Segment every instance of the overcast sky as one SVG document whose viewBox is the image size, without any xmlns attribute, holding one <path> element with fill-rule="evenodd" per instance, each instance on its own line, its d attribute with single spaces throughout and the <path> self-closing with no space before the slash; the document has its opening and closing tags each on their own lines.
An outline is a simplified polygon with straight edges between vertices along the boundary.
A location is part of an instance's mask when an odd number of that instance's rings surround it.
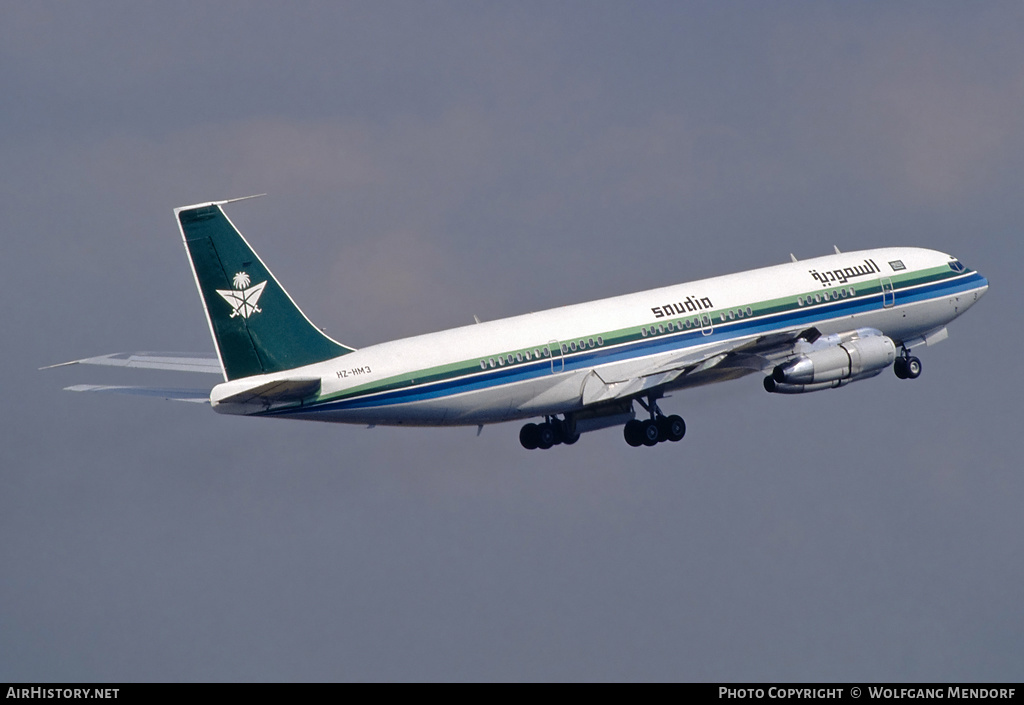
<svg viewBox="0 0 1024 705">
<path fill-rule="evenodd" d="M 501 679 L 524 680 L 1021 680 L 1024 639 L 1024 500 L 1020 288 L 1024 214 L 1024 7 L 1018 2 L 656 2 L 68 3 L 0 2 L 0 282 L 4 402 L 0 409 L 0 681 Z M 896 244 L 949 251 L 990 278 L 991 290 L 940 345 L 921 350 L 923 377 L 904 383 L 889 374 L 844 389 L 794 397 L 767 395 L 758 376 L 677 394 L 662 405 L 689 423 L 684 442 L 633 450 L 616 429 L 585 435 L 576 446 L 529 452 L 518 446 L 518 424 L 439 430 L 372 428 L 223 417 L 199 405 L 63 392 L 75 383 L 202 385 L 210 378 L 76 367 L 38 372 L 40 366 L 113 351 L 213 349 L 172 213 L 174 206 L 266 192 L 268 197 L 229 206 L 229 213 L 311 319 L 345 344 L 356 346 L 596 298 L 843 250 Z"/>
</svg>

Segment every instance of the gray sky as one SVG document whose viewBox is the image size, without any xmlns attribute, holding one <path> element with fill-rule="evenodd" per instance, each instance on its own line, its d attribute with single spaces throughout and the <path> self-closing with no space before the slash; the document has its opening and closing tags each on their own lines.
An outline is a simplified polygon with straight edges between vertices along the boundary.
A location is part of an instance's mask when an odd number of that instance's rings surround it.
<svg viewBox="0 0 1024 705">
<path fill-rule="evenodd" d="M 519 2 L 515 3 L 5 3 L 0 8 L 0 187 L 4 405 L 0 409 L 0 681 L 490 679 L 833 680 L 1021 680 L 1024 545 L 1019 308 L 1024 158 L 1024 8 L 1018 3 Z M 765 394 L 757 377 L 675 395 L 662 405 L 689 422 L 685 442 L 631 450 L 616 430 L 588 434 L 574 447 L 527 453 L 518 446 L 518 425 L 436 430 L 378 429 L 223 417 L 195 405 L 61 392 L 74 383 L 196 384 L 194 377 L 82 368 L 35 371 L 42 364 L 125 350 L 213 350 L 171 211 L 175 206 L 264 192 L 270 196 L 230 207 L 229 213 L 310 317 L 344 343 L 357 346 L 487 319 L 821 254 L 884 245 L 920 245 L 954 253 L 992 281 L 986 300 L 951 326 L 949 341 L 921 351 L 925 374 L 913 384 L 888 375 L 841 390 L 788 398 Z"/>
</svg>

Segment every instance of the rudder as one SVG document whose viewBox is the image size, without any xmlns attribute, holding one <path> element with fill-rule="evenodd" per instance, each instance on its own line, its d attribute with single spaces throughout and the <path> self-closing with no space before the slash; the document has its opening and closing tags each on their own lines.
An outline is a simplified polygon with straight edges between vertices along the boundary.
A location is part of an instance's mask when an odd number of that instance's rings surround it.
<svg viewBox="0 0 1024 705">
<path fill-rule="evenodd" d="M 286 370 L 334 358 L 354 351 L 324 334 L 309 321 L 222 210 L 222 205 L 231 201 L 222 201 L 177 208 L 175 212 L 221 363 L 227 380 Z"/>
</svg>

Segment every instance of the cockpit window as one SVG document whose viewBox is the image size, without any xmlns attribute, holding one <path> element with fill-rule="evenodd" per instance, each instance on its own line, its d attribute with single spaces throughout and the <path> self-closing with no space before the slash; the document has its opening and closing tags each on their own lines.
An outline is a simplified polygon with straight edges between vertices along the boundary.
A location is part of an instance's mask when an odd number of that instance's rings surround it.
<svg viewBox="0 0 1024 705">
<path fill-rule="evenodd" d="M 948 265 L 951 270 L 958 273 L 962 273 L 966 270 L 966 266 L 962 264 L 959 260 L 954 260 L 948 263 Z"/>
</svg>

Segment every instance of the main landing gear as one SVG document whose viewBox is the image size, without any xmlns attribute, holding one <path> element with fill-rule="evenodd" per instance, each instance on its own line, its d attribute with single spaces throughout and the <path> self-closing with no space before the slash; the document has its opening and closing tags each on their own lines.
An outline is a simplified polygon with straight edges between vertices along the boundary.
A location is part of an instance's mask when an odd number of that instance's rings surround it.
<svg viewBox="0 0 1024 705">
<path fill-rule="evenodd" d="M 686 432 L 685 421 L 678 415 L 665 416 L 657 406 L 657 397 L 652 395 L 645 399 L 635 399 L 649 414 L 648 420 L 633 418 L 626 422 L 623 430 L 625 439 L 630 446 L 653 446 L 661 442 L 682 440 Z M 556 416 L 546 416 L 543 423 L 528 423 L 521 427 L 519 436 L 521 445 L 528 450 L 539 449 L 545 450 L 559 444 L 571 445 L 579 440 L 580 434 L 576 416 L 572 414 L 566 414 L 566 418 L 561 419 Z M 616 407 L 614 414 L 608 413 L 596 417 L 588 416 L 584 421 L 583 431 L 617 425 L 633 415 L 632 402 L 626 401 Z M 605 423 L 593 424 L 595 418 Z"/>
<path fill-rule="evenodd" d="M 910 351 L 904 347 L 900 356 L 895 359 L 893 365 L 893 369 L 896 376 L 900 379 L 915 379 L 920 376 L 922 369 L 921 361 L 916 357 L 910 355 Z"/>
<path fill-rule="evenodd" d="M 646 403 L 641 399 L 636 400 L 650 413 L 650 418 L 645 420 L 634 419 L 626 423 L 623 432 L 626 441 L 631 447 L 648 446 L 653 446 L 661 442 L 668 441 L 677 442 L 685 436 L 686 428 L 684 420 L 679 415 L 664 416 L 657 405 L 656 398 L 651 396 Z"/>
<path fill-rule="evenodd" d="M 520 435 L 521 445 L 528 450 L 539 449 L 546 450 L 557 444 L 573 445 L 581 435 L 574 430 L 570 431 L 567 423 L 555 417 L 545 417 L 545 422 L 540 424 L 528 423 L 521 428 Z"/>
</svg>

